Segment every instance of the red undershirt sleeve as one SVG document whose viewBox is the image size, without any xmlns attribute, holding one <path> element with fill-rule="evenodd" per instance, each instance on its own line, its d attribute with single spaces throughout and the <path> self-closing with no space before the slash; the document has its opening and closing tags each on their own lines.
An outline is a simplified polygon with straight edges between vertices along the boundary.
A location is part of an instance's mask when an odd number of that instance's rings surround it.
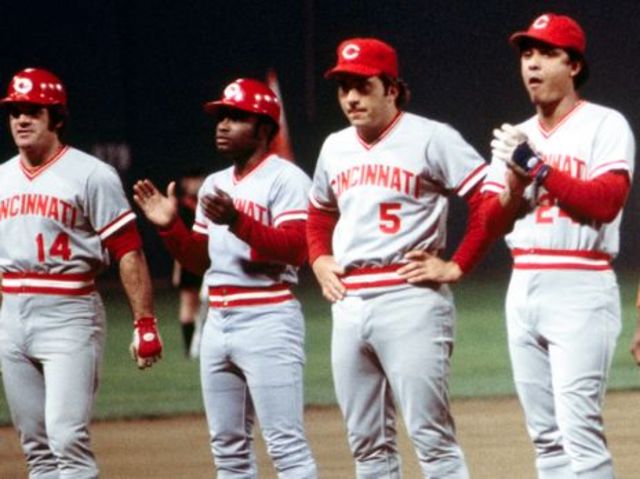
<svg viewBox="0 0 640 479">
<path fill-rule="evenodd" d="M 182 220 L 179 218 L 166 229 L 158 229 L 158 232 L 163 241 L 164 245 L 174 258 L 186 269 L 196 274 L 201 275 L 206 271 L 210 263 L 208 252 L 208 236 L 188 230 Z"/>
<path fill-rule="evenodd" d="M 505 235 L 510 232 L 513 227 L 514 222 L 518 212 L 504 207 L 500 201 L 500 195 L 495 193 L 485 193 L 483 199 L 480 211 L 480 215 L 482 219 L 483 225 L 487 232 L 492 237 L 500 237 Z"/>
<path fill-rule="evenodd" d="M 469 273 L 484 256 L 495 239 L 483 225 L 483 218 L 481 212 L 483 201 L 483 196 L 480 190 L 480 184 L 477 184 L 465 197 L 468 207 L 466 230 L 464 236 L 452 257 L 452 261 L 457 263 L 464 273 Z"/>
<path fill-rule="evenodd" d="M 556 198 L 560 207 L 574 217 L 606 223 L 613 221 L 617 216 L 624 205 L 630 189 L 630 183 L 628 173 L 622 170 L 609 171 L 591 180 L 583 180 L 572 177 L 568 174 L 552 168 L 549 172 L 543 183 L 544 188 Z"/>
<path fill-rule="evenodd" d="M 340 213 L 317 208 L 310 203 L 306 228 L 307 244 L 309 255 L 309 263 L 313 264 L 318 257 L 324 255 L 332 255 L 332 239 L 334 230 L 339 218 Z"/>
<path fill-rule="evenodd" d="M 229 230 L 251 247 L 252 260 L 260 262 L 278 262 L 298 266 L 303 264 L 307 256 L 305 237 L 305 221 L 301 220 L 287 221 L 282 223 L 276 227 L 267 226 L 254 219 L 245 213 L 239 212 L 238 218 Z"/>
<path fill-rule="evenodd" d="M 142 247 L 142 241 L 135 221 L 131 221 L 104 240 L 103 244 L 113 258 L 118 262 L 127 252 L 143 248 Z"/>
</svg>

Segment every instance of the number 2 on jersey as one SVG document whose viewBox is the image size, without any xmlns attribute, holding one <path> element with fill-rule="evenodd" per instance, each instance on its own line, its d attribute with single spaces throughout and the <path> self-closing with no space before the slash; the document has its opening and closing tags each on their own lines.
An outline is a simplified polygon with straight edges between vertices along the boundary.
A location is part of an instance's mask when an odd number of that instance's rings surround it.
<svg viewBox="0 0 640 479">
<path fill-rule="evenodd" d="M 379 217 L 379 227 L 382 232 L 386 234 L 393 234 L 398 232 L 401 226 L 401 218 L 398 214 L 402 204 L 398 202 L 388 202 L 380 204 Z"/>
<path fill-rule="evenodd" d="M 49 248 L 48 255 L 51 257 L 58 256 L 63 260 L 69 260 L 71 257 L 71 253 L 69 237 L 66 233 L 59 233 Z M 44 262 L 46 258 L 46 247 L 43 234 L 41 233 L 36 236 L 36 240 L 38 252 L 38 262 Z"/>
</svg>

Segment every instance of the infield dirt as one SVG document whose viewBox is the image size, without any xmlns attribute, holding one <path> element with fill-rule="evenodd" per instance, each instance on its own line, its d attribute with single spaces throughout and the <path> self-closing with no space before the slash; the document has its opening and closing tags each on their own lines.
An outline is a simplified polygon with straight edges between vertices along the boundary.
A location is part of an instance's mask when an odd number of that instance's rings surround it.
<svg viewBox="0 0 640 479">
<path fill-rule="evenodd" d="M 195 479 L 216 477 L 208 446 L 206 424 L 203 416 L 187 416 L 165 419 L 97 422 L 92 425 L 94 447 L 104 478 Z M 452 408 L 457 422 L 459 439 L 466 454 L 472 479 L 535 479 L 533 452 L 526 433 L 520 407 L 515 397 L 454 400 Z M 605 407 L 605 424 L 619 479 L 640 478 L 640 391 L 608 393 Z M 320 478 L 334 479 L 353 478 L 353 467 L 346 441 L 346 435 L 338 409 L 334 407 L 309 407 L 305 416 L 307 432 L 319 467 Z M 26 471 L 15 432 L 8 426 L 0 429 L 0 479 L 26 478 Z M 404 478 L 420 478 L 416 459 L 403 429 L 400 436 L 400 447 L 403 458 Z M 260 477 L 268 479 L 276 477 L 265 451 L 264 444 L 256 431 Z"/>
</svg>

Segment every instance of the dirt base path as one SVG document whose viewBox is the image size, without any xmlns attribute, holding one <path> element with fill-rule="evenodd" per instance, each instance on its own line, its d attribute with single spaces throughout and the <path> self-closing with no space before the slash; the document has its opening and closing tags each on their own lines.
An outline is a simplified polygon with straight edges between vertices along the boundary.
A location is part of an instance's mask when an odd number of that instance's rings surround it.
<svg viewBox="0 0 640 479">
<path fill-rule="evenodd" d="M 137 421 L 98 422 L 92 426 L 94 446 L 104 478 L 205 479 L 214 477 L 208 442 L 205 420 L 200 415 L 157 420 Z M 520 407 L 514 398 L 454 400 L 453 411 L 457 421 L 459 437 L 466 454 L 472 477 L 476 479 L 534 479 L 533 453 L 524 428 Z M 605 421 L 618 479 L 631 479 L 640 477 L 640 391 L 608 394 L 605 412 Z M 334 479 L 353 478 L 353 468 L 339 411 L 334 407 L 308 409 L 306 413 L 306 427 L 319 468 L 321 478 Z M 0 479 L 25 478 L 26 473 L 15 432 L 10 428 L 0 428 Z M 419 478 L 420 474 L 413 452 L 403 430 L 400 441 L 405 478 Z M 261 478 L 276 478 L 275 474 L 266 455 L 263 442 L 258 437 L 257 446 Z"/>
</svg>

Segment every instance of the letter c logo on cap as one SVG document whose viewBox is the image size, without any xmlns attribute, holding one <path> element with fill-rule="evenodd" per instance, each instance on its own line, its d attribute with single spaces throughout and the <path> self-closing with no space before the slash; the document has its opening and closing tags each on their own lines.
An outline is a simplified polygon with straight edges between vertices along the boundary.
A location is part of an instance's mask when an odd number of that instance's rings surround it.
<svg viewBox="0 0 640 479">
<path fill-rule="evenodd" d="M 550 19 L 548 15 L 542 15 L 535 20 L 532 26 L 532 28 L 537 29 L 543 29 L 547 27 L 550 21 Z"/>
<path fill-rule="evenodd" d="M 344 47 L 341 53 L 343 58 L 347 59 L 348 60 L 352 60 L 358 56 L 360 52 L 360 48 L 357 44 L 350 43 Z"/>
</svg>

